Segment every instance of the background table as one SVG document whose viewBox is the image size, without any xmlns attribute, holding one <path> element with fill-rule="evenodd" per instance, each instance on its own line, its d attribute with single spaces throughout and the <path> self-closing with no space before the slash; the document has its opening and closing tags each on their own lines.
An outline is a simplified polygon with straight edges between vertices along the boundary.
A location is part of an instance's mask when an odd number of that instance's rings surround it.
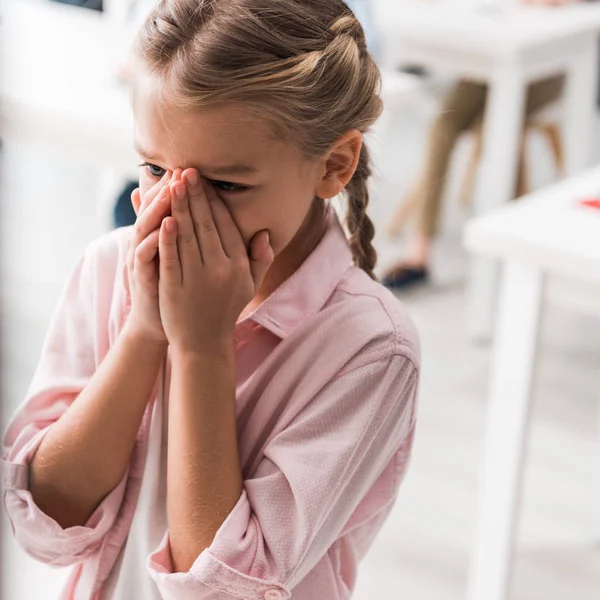
<svg viewBox="0 0 600 600">
<path fill-rule="evenodd" d="M 600 211 L 580 206 L 577 199 L 600 195 L 600 168 L 596 168 L 523 198 L 519 203 L 472 220 L 465 229 L 465 245 L 470 252 L 502 260 L 503 270 L 489 391 L 485 446 L 476 539 L 470 573 L 468 595 L 469 600 L 505 600 L 507 596 L 519 501 L 521 476 L 524 462 L 532 378 L 535 362 L 540 315 L 547 276 L 560 276 L 570 282 L 573 297 L 575 303 L 600 313 Z"/>
</svg>

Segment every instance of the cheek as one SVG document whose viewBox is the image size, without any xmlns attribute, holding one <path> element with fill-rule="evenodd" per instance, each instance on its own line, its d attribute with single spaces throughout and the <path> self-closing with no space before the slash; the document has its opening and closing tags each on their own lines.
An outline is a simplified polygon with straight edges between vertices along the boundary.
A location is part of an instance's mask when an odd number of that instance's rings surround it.
<svg viewBox="0 0 600 600">
<path fill-rule="evenodd" d="M 302 225 L 312 203 L 312 190 L 303 182 L 295 181 L 290 177 L 279 181 L 253 198 L 225 201 L 228 207 L 246 245 L 247 245 L 258 231 L 265 229 L 269 231 L 271 244 L 276 255 L 280 253 L 291 241 Z"/>
<path fill-rule="evenodd" d="M 142 166 L 139 169 L 139 185 L 141 194 L 145 193 L 149 190 L 157 183 L 157 179 L 150 176 L 146 168 Z"/>
<path fill-rule="evenodd" d="M 279 199 L 278 203 L 272 208 L 270 215 L 268 228 L 270 232 L 273 249 L 276 255 L 285 249 L 290 243 L 303 225 L 312 204 L 312 194 L 310 190 L 306 190 L 299 188 L 289 189 L 287 194 L 282 194 Z"/>
<path fill-rule="evenodd" d="M 236 200 L 224 201 L 229 209 L 235 224 L 239 231 L 243 239 L 245 245 L 248 246 L 253 236 L 262 229 L 269 227 L 264 218 L 261 203 L 261 199 L 254 199 L 256 200 L 240 202 Z"/>
</svg>

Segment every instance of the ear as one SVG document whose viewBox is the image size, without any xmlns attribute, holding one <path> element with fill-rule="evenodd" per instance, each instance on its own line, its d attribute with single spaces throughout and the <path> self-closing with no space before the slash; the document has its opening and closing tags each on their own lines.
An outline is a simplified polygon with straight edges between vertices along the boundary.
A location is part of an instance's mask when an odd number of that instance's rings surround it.
<svg viewBox="0 0 600 600">
<path fill-rule="evenodd" d="M 363 140 L 361 132 L 356 129 L 351 129 L 346 132 L 334 142 L 321 160 L 320 176 L 315 191 L 315 195 L 321 198 L 332 198 L 339 194 L 345 187 L 352 177 L 357 167 Z"/>
</svg>

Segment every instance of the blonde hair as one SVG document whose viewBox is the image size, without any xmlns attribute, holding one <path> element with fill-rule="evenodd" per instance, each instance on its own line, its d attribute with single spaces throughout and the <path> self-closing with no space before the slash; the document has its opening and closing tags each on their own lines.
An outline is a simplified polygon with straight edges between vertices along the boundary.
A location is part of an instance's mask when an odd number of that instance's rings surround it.
<svg viewBox="0 0 600 600">
<path fill-rule="evenodd" d="M 271 123 L 277 135 L 293 144 L 303 156 L 310 160 L 322 156 L 339 136 L 349 129 L 356 129 L 363 133 L 375 122 L 382 110 L 380 73 L 367 48 L 363 29 L 348 6 L 341 0 L 160 0 L 137 35 L 133 52 L 151 74 L 157 76 L 170 96 L 169 100 L 180 106 L 199 108 L 226 102 L 242 103 L 257 115 Z M 369 200 L 367 181 L 372 173 L 368 150 L 363 141 L 357 168 L 346 188 L 349 241 L 355 263 L 373 278 L 377 255 L 373 247 L 374 227 L 366 212 Z"/>
</svg>

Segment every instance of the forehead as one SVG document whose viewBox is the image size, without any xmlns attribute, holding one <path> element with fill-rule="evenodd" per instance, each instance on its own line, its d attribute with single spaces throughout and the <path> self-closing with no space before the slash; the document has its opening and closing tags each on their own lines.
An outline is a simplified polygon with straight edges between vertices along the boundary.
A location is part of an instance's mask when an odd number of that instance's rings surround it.
<svg viewBox="0 0 600 600">
<path fill-rule="evenodd" d="M 241 162 L 258 161 L 268 158 L 281 152 L 283 144 L 275 139 L 269 124 L 238 105 L 228 105 L 198 110 L 170 106 L 165 95 L 158 93 L 152 85 L 139 85 L 136 91 L 134 104 L 135 128 L 135 136 L 137 144 L 150 154 L 169 162 L 183 166 L 205 161 L 215 163 L 237 161 Z"/>
</svg>

